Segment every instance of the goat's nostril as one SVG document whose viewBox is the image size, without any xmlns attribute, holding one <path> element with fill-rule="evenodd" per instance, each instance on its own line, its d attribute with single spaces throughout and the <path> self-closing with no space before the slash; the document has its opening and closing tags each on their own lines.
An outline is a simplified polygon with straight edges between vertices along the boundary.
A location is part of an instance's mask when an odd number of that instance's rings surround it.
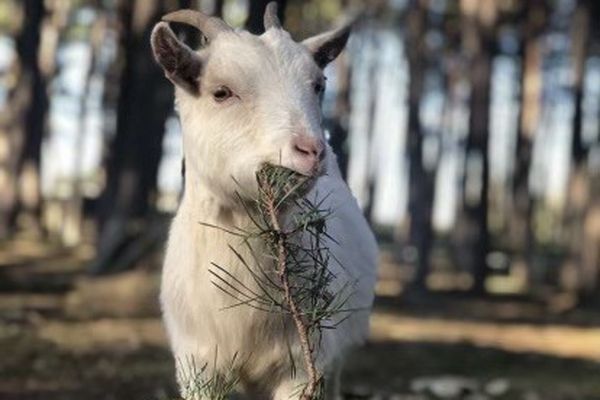
<svg viewBox="0 0 600 400">
<path fill-rule="evenodd" d="M 309 155 L 313 154 L 314 156 L 314 151 L 313 151 L 309 148 L 306 146 L 301 146 L 297 144 L 294 145 L 294 150 L 304 155 Z"/>
<path fill-rule="evenodd" d="M 325 154 L 325 143 L 318 138 L 311 136 L 305 135 L 295 136 L 292 142 L 292 148 L 294 152 L 298 157 L 302 158 L 308 162 L 319 164 L 324 158 Z"/>
</svg>

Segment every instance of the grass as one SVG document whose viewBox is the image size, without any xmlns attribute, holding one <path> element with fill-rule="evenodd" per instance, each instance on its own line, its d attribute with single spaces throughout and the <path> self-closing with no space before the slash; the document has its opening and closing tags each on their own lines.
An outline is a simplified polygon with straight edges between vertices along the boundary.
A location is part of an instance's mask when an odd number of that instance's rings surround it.
<svg viewBox="0 0 600 400">
<path fill-rule="evenodd" d="M 465 343 L 453 343 L 380 341 L 367 344 L 364 348 L 357 351 L 348 360 L 343 382 L 347 399 L 357 398 L 356 393 L 380 393 L 386 397 L 393 393 L 409 393 L 413 379 L 427 376 L 458 375 L 473 379 L 482 384 L 497 378 L 508 379 L 511 389 L 501 400 L 516 400 L 530 398 L 545 400 L 600 400 L 600 364 L 591 361 L 513 352 L 475 346 Z M 115 399 L 163 400 L 176 398 L 174 375 L 174 362 L 166 346 L 144 346 L 128 350 L 105 347 L 74 352 L 39 338 L 33 325 L 3 324 L 0 330 L 0 391 L 2 400 L 31 400 L 36 399 L 55 400 L 100 400 Z"/>
<path fill-rule="evenodd" d="M 40 294 L 25 286 L 11 293 L 11 301 L 0 298 L 0 400 L 170 400 L 177 397 L 174 375 L 175 365 L 163 335 L 150 335 L 150 325 L 160 330 L 159 319 L 127 319 L 107 318 L 84 321 L 70 321 L 61 313 L 59 297 L 67 294 L 53 293 L 51 297 L 57 301 L 50 312 L 45 311 L 41 298 L 24 307 L 18 299 Z M 390 339 L 391 334 L 370 343 L 348 357 L 343 382 L 346 399 L 366 398 L 373 393 L 380 393 L 385 400 L 393 393 L 405 394 L 396 400 L 408 400 L 412 381 L 419 377 L 457 375 L 474 379 L 482 385 L 492 379 L 503 378 L 510 382 L 510 390 L 500 400 L 600 400 L 600 363 L 556 355 L 549 351 L 544 355 L 475 345 L 465 342 L 442 343 L 431 336 L 428 342 L 417 336 L 408 341 Z M 551 325 L 559 323 L 582 331 L 600 325 L 600 315 L 597 310 L 580 310 L 548 319 L 540 306 L 527 300 L 469 299 L 444 296 L 427 305 L 407 303 L 405 299 L 378 303 L 379 311 L 399 316 L 404 324 L 414 324 L 422 329 L 433 319 L 493 323 L 502 328 L 512 324 L 524 324 L 553 329 Z M 580 344 L 579 336 L 567 335 L 560 339 L 565 343 Z M 49 331 L 57 333 L 63 340 L 43 339 Z M 99 343 L 99 332 L 113 335 Z M 394 333 L 398 326 L 388 326 L 389 333 Z M 460 324 L 468 329 L 474 329 L 470 324 Z M 70 281 L 72 270 L 70 266 L 67 271 Z M 508 305 L 515 313 L 506 313 Z M 439 336 L 445 335 L 444 329 L 440 328 Z"/>
</svg>

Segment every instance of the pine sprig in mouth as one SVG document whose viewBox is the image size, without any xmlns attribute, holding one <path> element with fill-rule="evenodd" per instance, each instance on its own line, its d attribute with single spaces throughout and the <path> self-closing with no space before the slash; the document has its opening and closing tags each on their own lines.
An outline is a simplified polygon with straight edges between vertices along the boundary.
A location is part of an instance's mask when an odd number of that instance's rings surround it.
<svg viewBox="0 0 600 400">
<path fill-rule="evenodd" d="M 256 174 L 260 194 L 259 199 L 267 197 L 275 200 L 278 209 L 286 207 L 307 193 L 314 183 L 315 178 L 304 175 L 286 167 L 269 164 L 265 164 Z"/>
</svg>

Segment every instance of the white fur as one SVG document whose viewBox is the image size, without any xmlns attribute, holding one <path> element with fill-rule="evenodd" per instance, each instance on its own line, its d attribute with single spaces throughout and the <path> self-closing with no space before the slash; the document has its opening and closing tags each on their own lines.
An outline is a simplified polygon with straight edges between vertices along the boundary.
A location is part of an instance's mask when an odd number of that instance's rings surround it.
<svg viewBox="0 0 600 400">
<path fill-rule="evenodd" d="M 251 277 L 227 246 L 232 245 L 249 258 L 238 238 L 219 230 L 201 225 L 207 222 L 224 228 L 250 226 L 249 218 L 236 202 L 234 193 L 240 190 L 243 196 L 252 197 L 256 192 L 255 173 L 265 161 L 297 169 L 290 141 L 296 135 L 308 135 L 322 139 L 320 105 L 312 86 L 313 80 L 322 73 L 312 60 L 309 52 L 303 45 L 293 42 L 286 32 L 272 28 L 260 37 L 244 32 L 223 33 L 198 53 L 205 63 L 201 80 L 201 95 L 197 98 L 178 88 L 176 97 L 182 125 L 186 170 L 184 195 L 171 227 L 163 270 L 161 298 L 164 319 L 176 361 L 179 381 L 183 391 L 192 365 L 215 367 L 217 372 L 227 370 L 234 358 L 241 377 L 241 389 L 249 398 L 282 400 L 298 397 L 300 385 L 307 381 L 302 371 L 301 349 L 294 329 L 283 329 L 281 317 L 244 306 L 222 310 L 236 301 L 212 285 L 209 271 L 212 262 L 220 265 L 248 285 L 254 285 Z M 323 206 L 334 211 L 328 223 L 328 232 L 339 244 L 329 243 L 333 256 L 342 266 L 332 261 L 330 266 L 336 275 L 331 290 L 350 282 L 356 284 L 348 307 L 361 310 L 354 313 L 334 330 L 325 330 L 318 353 L 318 367 L 328 371 L 347 349 L 364 341 L 368 334 L 368 317 L 373 298 L 377 257 L 376 242 L 353 196 L 342 179 L 333 153 L 327 147 L 324 172 L 307 196 L 329 196 Z M 214 102 L 211 92 L 220 85 L 228 85 L 239 97 L 223 103 Z M 290 348 L 298 371 L 295 377 L 291 376 Z"/>
</svg>

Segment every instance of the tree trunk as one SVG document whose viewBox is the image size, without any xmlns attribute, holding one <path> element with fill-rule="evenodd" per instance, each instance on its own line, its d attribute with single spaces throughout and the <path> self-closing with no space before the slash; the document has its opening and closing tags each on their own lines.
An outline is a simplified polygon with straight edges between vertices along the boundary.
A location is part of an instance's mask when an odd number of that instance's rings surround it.
<svg viewBox="0 0 600 400">
<path fill-rule="evenodd" d="M 342 176 L 345 180 L 347 176 L 348 158 L 349 157 L 347 145 L 349 116 L 350 115 L 351 71 L 349 57 L 347 53 L 342 53 L 335 62 L 336 72 L 336 85 L 337 83 L 335 110 L 333 117 L 325 121 L 330 134 L 329 142 L 336 157 Z"/>
<path fill-rule="evenodd" d="M 542 64 L 543 60 L 542 47 L 542 35 L 547 21 L 547 10 L 544 0 L 532 0 L 525 4 L 523 12 L 524 24 L 523 28 L 521 102 L 519 126 L 517 141 L 515 174 L 513 185 L 513 211 L 512 226 L 515 233 L 515 239 L 522 247 L 523 257 L 527 260 L 534 244 L 532 221 L 533 199 L 529 189 L 529 178 L 533 153 L 533 144 L 535 135 L 540 120 L 542 101 Z M 530 268 L 530 262 L 526 263 Z"/>
<path fill-rule="evenodd" d="M 368 137 L 369 151 L 368 149 L 365 171 L 365 177 L 367 193 L 364 209 L 364 215 L 371 224 L 373 216 L 373 209 L 375 201 L 375 178 L 376 171 L 372 168 L 373 164 L 372 157 L 373 153 L 372 150 L 375 140 L 375 121 L 377 106 L 377 95 L 374 91 L 369 93 L 368 110 L 366 111 L 368 115 L 368 127 L 365 133 Z M 372 57 L 369 64 L 369 73 L 368 78 L 370 82 L 369 86 L 372 88 L 378 88 L 378 75 L 380 66 L 376 57 Z M 377 46 L 377 34 L 374 28 L 369 28 L 369 34 L 371 42 L 368 45 Z"/>
<path fill-rule="evenodd" d="M 482 294 L 485 290 L 485 283 L 488 273 L 486 260 L 490 245 L 489 241 L 488 218 L 489 172 L 489 155 L 488 151 L 489 135 L 492 63 L 495 44 L 495 30 L 496 10 L 495 0 L 461 0 L 461 9 L 463 16 L 463 45 L 470 62 L 470 68 L 469 73 L 471 84 L 469 131 L 467 142 L 467 167 L 472 166 L 471 161 L 475 160 L 479 166 L 477 172 L 479 176 L 474 177 L 471 171 L 467 171 L 468 179 L 476 179 L 478 183 L 476 196 L 472 199 L 465 199 L 465 213 L 471 233 L 469 240 L 471 248 L 471 269 L 474 281 L 473 288 L 474 292 Z"/>
<path fill-rule="evenodd" d="M 581 255 L 581 278 L 582 284 L 580 288 L 581 297 L 584 302 L 596 302 L 596 306 L 600 300 L 600 199 L 600 176 L 596 175 L 588 176 L 590 189 L 589 198 L 589 203 L 585 210 L 585 213 L 582 219 L 582 224 L 581 229 L 583 230 L 581 243 L 579 243 Z"/>
<path fill-rule="evenodd" d="M 118 9 L 122 30 L 120 37 L 120 50 L 123 58 L 116 114 L 116 134 L 109 145 L 108 156 L 105 161 L 106 185 L 99 201 L 98 217 L 99 233 L 97 247 L 99 256 L 90 266 L 90 272 L 97 274 L 130 268 L 132 264 L 122 262 L 127 257 L 127 248 L 146 231 L 157 194 L 157 178 L 166 120 L 173 109 L 173 89 L 153 60 L 150 45 L 150 34 L 153 27 L 168 10 L 166 5 L 172 3 L 165 0 L 121 0 Z M 189 8 L 190 1 L 181 0 L 177 8 Z"/>
<path fill-rule="evenodd" d="M 248 16 L 245 24 L 245 28 L 252 33 L 256 34 L 260 34 L 264 32 L 264 28 L 263 19 L 264 13 L 266 6 L 273 0 L 253 0 L 249 2 Z M 278 15 L 281 22 L 284 23 L 285 9 L 288 0 L 277 0 L 276 2 L 278 5 Z"/>
<path fill-rule="evenodd" d="M 5 134 L 10 149 L 3 160 L 6 176 L 6 185 L 2 189 L 3 193 L 0 210 L 2 236 L 6 236 L 17 228 L 17 219 L 20 215 L 28 214 L 29 222 L 39 229 L 40 225 L 41 200 L 39 172 L 40 168 L 42 139 L 46 129 L 46 117 L 48 106 L 46 79 L 39 61 L 39 53 L 43 21 L 45 14 L 44 2 L 40 0 L 24 0 L 23 5 L 24 18 L 22 27 L 16 39 L 16 47 L 18 58 L 17 84 L 10 94 L 9 106 Z"/>
<path fill-rule="evenodd" d="M 426 289 L 426 280 L 430 267 L 430 252 L 433 238 L 432 221 L 432 215 L 434 191 L 434 174 L 425 167 L 423 157 L 423 129 L 420 117 L 420 106 L 423 95 L 425 73 L 427 64 L 425 57 L 426 45 L 425 40 L 427 17 L 427 0 L 416 0 L 411 2 L 407 22 L 407 54 L 410 78 L 409 85 L 408 114 L 408 139 L 407 146 L 409 162 L 409 201 L 410 225 L 409 232 L 411 245 L 415 247 L 417 256 L 415 268 L 416 272 L 413 284 L 416 289 L 422 290 Z"/>
<path fill-rule="evenodd" d="M 213 15 L 217 17 L 222 18 L 223 17 L 224 1 L 225 0 L 215 0 L 214 2 L 214 6 Z"/>
<path fill-rule="evenodd" d="M 78 127 L 79 133 L 77 136 L 75 146 L 75 155 L 72 168 L 74 172 L 71 190 L 72 192 L 65 211 L 63 223 L 60 232 L 61 238 L 63 243 L 68 246 L 74 246 L 81 243 L 84 214 L 84 197 L 81 173 L 83 161 L 85 143 L 88 136 L 87 128 L 88 108 L 88 99 L 91 93 L 92 87 L 92 81 L 95 76 L 100 73 L 98 61 L 106 31 L 107 20 L 105 11 L 99 1 L 95 5 L 95 12 L 98 14 L 88 32 L 88 38 L 90 49 L 89 68 L 86 73 L 84 85 L 80 99 L 80 112 L 78 118 Z"/>
<path fill-rule="evenodd" d="M 571 238 L 571 254 L 572 262 L 577 266 L 578 276 L 577 290 L 584 296 L 588 295 L 594 291 L 596 284 L 597 265 L 591 262 L 596 245 L 594 233 L 597 217 L 593 211 L 593 199 L 590 174 L 588 172 L 586 162 L 588 152 L 582 137 L 583 115 L 583 85 L 585 70 L 585 66 L 588 54 L 590 37 L 590 5 L 588 0 L 579 0 L 573 16 L 571 36 L 572 62 L 574 72 L 572 86 L 574 98 L 574 106 L 572 142 L 571 153 L 572 161 L 569 194 L 568 211 L 572 233 Z"/>
<path fill-rule="evenodd" d="M 586 230 L 583 256 L 586 270 L 590 272 L 592 283 L 589 289 L 589 300 L 596 302 L 596 305 L 600 304 L 600 199 L 600 173 L 597 171 L 590 175 L 591 197 L 591 204 L 587 211 L 585 231 Z M 590 47 L 593 46 L 597 49 L 600 44 L 600 27 L 596 24 L 591 24 L 590 29 Z M 595 1 L 589 3 L 591 21 L 598 21 L 600 18 L 600 2 Z M 595 148 L 600 148 L 600 132 L 596 132 L 597 134 L 594 144 Z"/>
<path fill-rule="evenodd" d="M 572 28 L 572 42 L 571 40 L 574 75 L 573 85 L 574 99 L 574 106 L 573 129 L 572 152 L 573 159 L 576 165 L 581 165 L 587 154 L 583 141 L 582 135 L 583 105 L 583 85 L 585 70 L 585 65 L 587 58 L 589 45 L 590 23 L 590 10 L 588 6 L 588 0 L 579 0 L 573 17 Z"/>
</svg>

